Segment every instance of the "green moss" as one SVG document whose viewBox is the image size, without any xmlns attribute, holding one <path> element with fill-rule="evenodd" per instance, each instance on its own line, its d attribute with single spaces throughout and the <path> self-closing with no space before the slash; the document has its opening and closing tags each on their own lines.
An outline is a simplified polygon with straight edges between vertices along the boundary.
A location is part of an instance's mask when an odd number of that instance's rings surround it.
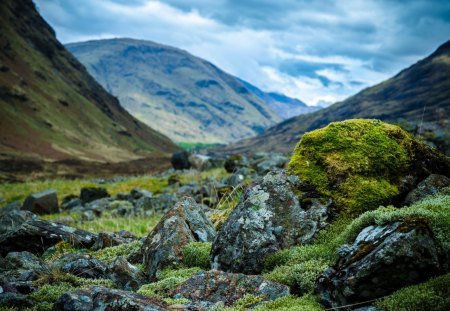
<svg viewBox="0 0 450 311">
<path fill-rule="evenodd" d="M 398 193 L 396 178 L 403 172 L 408 170 L 414 155 L 413 145 L 418 144 L 410 135 L 399 127 L 374 120 L 355 119 L 341 122 L 330 123 L 327 127 L 304 134 L 301 140 L 296 147 L 289 165 L 289 172 L 299 176 L 302 180 L 315 185 L 322 194 L 333 198 L 340 209 L 344 209 L 353 215 L 376 208 L 381 204 L 389 203 Z"/>
<path fill-rule="evenodd" d="M 319 275 L 329 267 L 329 263 L 319 258 L 305 261 L 291 265 L 285 265 L 277 267 L 271 272 L 264 274 L 264 278 L 268 279 L 268 280 L 284 284 L 292 288 L 297 292 L 303 293 L 312 293 L 313 291 L 315 282 Z"/>
<path fill-rule="evenodd" d="M 109 247 L 90 253 L 98 259 L 106 263 L 111 264 L 120 256 L 128 256 L 131 254 L 139 251 L 142 245 L 141 241 L 134 241 L 134 242 L 122 244 L 117 246 Z"/>
<path fill-rule="evenodd" d="M 260 305 L 251 310 L 258 311 L 268 311 L 272 310 L 283 311 L 320 311 L 325 310 L 315 297 L 311 295 L 305 295 L 301 297 L 291 296 L 286 296 Z"/>
<path fill-rule="evenodd" d="M 75 290 L 76 288 L 72 285 L 68 283 L 63 282 L 55 285 L 51 284 L 45 284 L 36 291 L 30 294 L 28 297 L 33 300 L 37 302 L 45 302 L 54 303 L 62 295 L 66 292 Z"/>
<path fill-rule="evenodd" d="M 183 264 L 188 267 L 198 267 L 207 270 L 210 268 L 210 255 L 212 244 L 208 242 L 204 243 L 200 242 L 191 242 L 185 246 L 183 250 Z"/>
<path fill-rule="evenodd" d="M 400 289 L 392 294 L 382 299 L 376 303 L 376 306 L 382 310 L 391 311 L 415 311 L 428 310 L 441 311 L 450 310 L 450 274 L 431 279 L 424 283 Z"/>
<path fill-rule="evenodd" d="M 136 292 L 143 295 L 161 298 L 167 298 L 168 293 L 173 290 L 187 280 L 197 273 L 202 270 L 198 268 L 189 268 L 187 269 L 166 269 L 158 273 L 157 277 L 159 281 L 152 283 L 144 285 Z"/>
<path fill-rule="evenodd" d="M 336 242 L 342 244 L 352 242 L 363 228 L 372 225 L 385 225 L 397 221 L 403 221 L 410 222 L 418 218 L 422 222 L 427 222 L 427 224 L 432 230 L 436 238 L 445 250 L 450 251 L 450 195 L 440 193 L 433 196 L 429 196 L 418 202 L 408 207 L 401 208 L 387 207 L 382 207 L 376 210 L 366 212 L 353 221 L 336 239 Z"/>
</svg>

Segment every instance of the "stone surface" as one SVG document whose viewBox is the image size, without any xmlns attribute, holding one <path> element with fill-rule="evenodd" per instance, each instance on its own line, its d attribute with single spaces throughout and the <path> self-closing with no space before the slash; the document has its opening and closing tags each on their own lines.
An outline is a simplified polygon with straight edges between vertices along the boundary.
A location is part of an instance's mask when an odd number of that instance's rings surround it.
<svg viewBox="0 0 450 311">
<path fill-rule="evenodd" d="M 12 210 L 8 212 L 0 215 L 0 236 L 10 231 L 19 226 L 23 223 L 27 221 L 32 219 L 36 219 L 37 217 L 36 215 L 28 211 L 27 211 Z"/>
<path fill-rule="evenodd" d="M 61 267 L 61 271 L 85 278 L 97 279 L 98 278 L 105 278 L 107 274 L 108 268 L 106 264 L 99 260 L 89 255 L 83 254 L 67 254 L 60 258 L 54 263 L 52 265 Z"/>
<path fill-rule="evenodd" d="M 98 233 L 98 235 L 95 240 L 95 244 L 90 248 L 94 250 L 99 250 L 105 248 L 115 246 L 133 241 L 136 239 L 134 236 L 125 237 L 115 233 L 110 233 L 100 232 L 102 233 Z"/>
<path fill-rule="evenodd" d="M 26 198 L 21 209 L 24 210 L 30 211 L 36 214 L 42 215 L 47 214 L 57 213 L 59 211 L 57 195 L 56 190 L 50 189 L 45 191 L 32 194 Z"/>
<path fill-rule="evenodd" d="M 300 184 L 297 177 L 287 175 L 282 171 L 267 174 L 260 183 L 253 184 L 246 189 L 238 204 L 221 227 L 213 244 L 212 257 L 212 267 L 224 271 L 240 272 L 248 274 L 256 274 L 261 272 L 263 267 L 265 258 L 270 254 L 282 249 L 310 242 L 318 231 L 324 226 L 327 216 L 327 205 L 317 204 L 306 211 L 302 209 L 296 194 L 296 190 Z"/>
<path fill-rule="evenodd" d="M 130 264 L 125 257 L 121 256 L 114 261 L 109 270 L 109 274 L 111 279 L 118 287 L 125 290 L 134 291 L 138 290 L 146 281 L 146 277 L 141 270 L 140 271 L 137 267 Z"/>
<path fill-rule="evenodd" d="M 7 307 L 15 307 L 20 309 L 25 308 L 29 308 L 33 306 L 34 302 L 29 299 L 24 295 L 19 293 L 7 292 L 3 292 L 5 293 L 0 293 L 0 306 Z"/>
<path fill-rule="evenodd" d="M 24 222 L 20 225 L 5 233 L 0 236 L 0 255 L 5 256 L 8 252 L 19 251 L 29 251 L 37 254 L 41 254 L 49 247 L 63 240 L 76 246 L 88 248 L 94 244 L 96 235 L 83 230 L 39 219 L 31 219 Z"/>
<path fill-rule="evenodd" d="M 56 302 L 53 307 L 53 311 L 90 311 L 97 310 L 120 311 L 128 310 L 135 311 L 160 311 L 167 310 L 167 303 L 156 298 L 144 296 L 127 291 L 110 289 L 101 287 L 92 287 L 94 288 L 73 291 L 63 294 Z"/>
<path fill-rule="evenodd" d="M 363 229 L 356 238 L 352 245 L 345 245 L 338 250 L 340 257 L 335 265 L 323 273 L 317 280 L 316 289 L 322 300 L 327 306 L 334 307 L 371 300 L 387 295 L 402 287 L 422 282 L 433 276 L 444 273 L 445 260 L 441 250 L 427 224 L 419 218 L 405 222 L 396 222 L 392 224 L 383 226 L 370 226 Z"/>
<path fill-rule="evenodd" d="M 187 169 L 191 168 L 191 164 L 189 161 L 189 153 L 186 151 L 182 151 L 180 152 L 174 153 L 171 158 L 171 163 L 174 169 L 176 170 L 180 170 Z"/>
<path fill-rule="evenodd" d="M 181 263 L 183 247 L 192 241 L 208 242 L 214 239 L 216 233 L 213 225 L 203 211 L 202 207 L 197 204 L 192 198 L 185 197 L 174 206 L 161 220 L 157 225 L 149 234 L 144 242 L 142 249 L 144 257 L 145 270 L 153 280 L 157 272 L 165 267 L 175 265 Z"/>
<path fill-rule="evenodd" d="M 233 173 L 239 169 L 240 168 L 249 166 L 249 164 L 248 160 L 245 156 L 241 155 L 231 155 L 225 160 L 224 165 L 225 170 L 229 173 Z"/>
<path fill-rule="evenodd" d="M 284 285 L 264 280 L 261 276 L 253 275 L 252 276 L 241 274 L 228 273 L 220 271 L 213 270 L 206 272 L 200 272 L 182 284 L 169 295 L 175 298 L 186 298 L 195 302 L 199 301 L 212 303 L 223 302 L 226 306 L 230 306 L 237 300 L 247 294 L 251 294 L 264 297 L 263 301 L 272 300 L 289 295 L 289 287 Z"/>
<path fill-rule="evenodd" d="M 80 192 L 80 199 L 83 203 L 87 203 L 100 199 L 104 198 L 109 197 L 109 195 L 106 189 L 102 188 L 90 187 L 85 187 L 87 188 L 82 188 Z"/>
<path fill-rule="evenodd" d="M 442 189 L 446 187 L 450 186 L 450 178 L 442 175 L 435 174 L 431 174 L 424 180 L 419 183 L 415 189 L 408 193 L 403 203 L 405 205 L 409 205 L 426 197 L 427 196 L 432 195 L 438 193 Z"/>
<path fill-rule="evenodd" d="M 200 171 L 204 171 L 209 170 L 213 168 L 223 167 L 224 163 L 224 160 L 216 158 L 211 157 L 206 155 L 198 154 L 191 154 L 188 158 L 189 162 L 191 163 L 192 167 Z"/>
<path fill-rule="evenodd" d="M 278 170 L 278 169 L 282 169 L 286 166 L 288 159 L 288 158 L 280 154 L 267 154 L 262 157 L 262 159 L 255 166 L 256 171 L 261 175 L 267 174 L 268 172 Z"/>
</svg>

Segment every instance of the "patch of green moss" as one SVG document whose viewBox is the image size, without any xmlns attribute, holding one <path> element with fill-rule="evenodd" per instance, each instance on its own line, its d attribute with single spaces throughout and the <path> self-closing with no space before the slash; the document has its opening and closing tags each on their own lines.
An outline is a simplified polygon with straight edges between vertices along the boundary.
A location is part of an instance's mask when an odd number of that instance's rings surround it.
<svg viewBox="0 0 450 311">
<path fill-rule="evenodd" d="M 289 165 L 289 172 L 298 176 L 304 181 L 315 185 L 322 194 L 332 197 L 340 209 L 345 209 L 351 214 L 358 214 L 364 211 L 376 208 L 381 204 L 389 203 L 398 193 L 396 179 L 402 172 L 406 172 L 413 159 L 413 145 L 417 143 L 409 134 L 398 127 L 375 120 L 357 119 L 330 123 L 327 127 L 304 134 L 295 149 Z"/>
<path fill-rule="evenodd" d="M 329 263 L 319 258 L 300 262 L 296 264 L 280 266 L 268 273 L 264 274 L 264 278 L 268 279 L 268 280 L 284 284 L 292 288 L 296 292 L 304 294 L 313 292 L 315 282 L 319 275 L 329 267 Z"/>
<path fill-rule="evenodd" d="M 450 274 L 431 279 L 424 283 L 403 288 L 384 298 L 377 302 L 376 305 L 379 309 L 389 311 L 417 311 L 426 310 L 443 311 L 450 310 Z"/>
<path fill-rule="evenodd" d="M 206 242 L 205 243 L 201 242 L 190 242 L 184 247 L 183 252 L 183 264 L 187 267 L 198 267 L 207 270 L 210 268 L 210 254 L 212 246 L 212 243 Z"/>
<path fill-rule="evenodd" d="M 37 302 L 43 302 L 54 303 L 62 295 L 66 292 L 75 290 L 76 288 L 72 285 L 68 283 L 63 282 L 55 285 L 53 284 L 45 284 L 36 291 L 30 294 L 28 297 L 33 300 Z"/>
<path fill-rule="evenodd" d="M 75 248 L 71 243 L 64 241 L 60 241 L 52 247 L 46 250 L 42 256 L 42 259 L 46 262 L 50 262 L 66 254 L 80 252 L 80 250 Z"/>
<path fill-rule="evenodd" d="M 420 201 L 415 203 L 410 206 L 399 209 L 392 206 L 382 207 L 376 210 L 366 212 L 353 221 L 336 239 L 336 242 L 342 244 L 352 242 L 363 228 L 372 225 L 384 225 L 398 221 L 402 221 L 408 223 L 420 219 L 422 227 L 424 222 L 431 228 L 437 240 L 445 250 L 450 251 L 450 195 L 440 193 L 433 196 L 429 196 Z"/>
<path fill-rule="evenodd" d="M 173 290 L 197 273 L 202 270 L 198 268 L 176 269 L 172 269 L 168 268 L 170 269 L 165 269 L 157 274 L 157 277 L 159 281 L 152 283 L 144 285 L 137 291 L 137 293 L 148 296 L 162 298 L 167 298 L 168 293 Z"/>
<path fill-rule="evenodd" d="M 141 241 L 136 241 L 129 243 L 125 243 L 117 246 L 109 247 L 90 253 L 98 259 L 106 263 L 111 264 L 120 256 L 128 256 L 131 254 L 139 251 L 142 245 Z"/>
<path fill-rule="evenodd" d="M 264 303 L 252 309 L 252 310 L 257 311 L 269 311 L 273 310 L 282 311 L 321 311 L 325 310 L 321 304 L 317 300 L 315 296 L 309 295 L 305 295 L 301 297 L 297 297 L 292 295 L 289 295 L 275 300 Z"/>
</svg>

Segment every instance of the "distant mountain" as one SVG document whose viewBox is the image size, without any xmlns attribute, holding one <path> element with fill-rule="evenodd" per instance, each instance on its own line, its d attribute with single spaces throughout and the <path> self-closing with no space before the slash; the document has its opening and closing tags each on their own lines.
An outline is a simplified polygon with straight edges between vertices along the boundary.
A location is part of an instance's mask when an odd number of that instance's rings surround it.
<svg viewBox="0 0 450 311">
<path fill-rule="evenodd" d="M 268 106 L 280 116 L 284 119 L 287 119 L 298 115 L 305 114 L 316 111 L 323 107 L 319 107 L 309 106 L 305 103 L 297 99 L 286 96 L 282 94 L 271 92 L 265 92 L 261 90 L 255 86 L 243 80 L 240 80 L 249 91 L 253 93 L 265 102 L 266 102 Z"/>
<path fill-rule="evenodd" d="M 227 143 L 258 134 L 282 120 L 265 102 L 250 92 L 239 80 L 206 61 L 179 49 L 147 41 L 128 39 L 111 39 L 68 44 L 67 48 L 83 63 L 91 74 L 109 91 L 118 97 L 122 105 L 137 118 L 179 142 Z"/>
<path fill-rule="evenodd" d="M 0 159 L 30 157 L 42 160 L 77 160 L 101 162 L 114 162 L 135 160 L 145 157 L 161 157 L 178 149 L 166 136 L 153 130 L 133 117 L 121 107 L 117 99 L 108 93 L 92 78 L 81 64 L 57 41 L 54 31 L 40 16 L 31 0 L 1 0 L 0 5 L 1 16 L 0 23 Z"/>
<path fill-rule="evenodd" d="M 241 152 L 270 151 L 291 152 L 301 137 L 303 133 L 322 127 L 331 122 L 354 118 L 374 118 L 393 123 L 397 123 L 416 135 L 434 144 L 442 151 L 450 155 L 450 40 L 437 49 L 434 53 L 391 78 L 377 85 L 366 89 L 347 99 L 315 112 L 289 119 L 269 129 L 264 133 L 256 137 L 240 141 L 226 148 L 226 152 Z"/>
</svg>

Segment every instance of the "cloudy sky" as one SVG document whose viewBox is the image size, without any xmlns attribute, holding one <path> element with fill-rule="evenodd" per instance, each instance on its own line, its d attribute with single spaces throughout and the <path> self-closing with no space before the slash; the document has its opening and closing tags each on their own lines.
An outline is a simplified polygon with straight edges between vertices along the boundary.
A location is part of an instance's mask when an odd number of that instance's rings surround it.
<svg viewBox="0 0 450 311">
<path fill-rule="evenodd" d="M 413 0 L 409 1 L 381 0 L 322 0 L 318 1 L 300 0 L 71 0 L 35 0 L 39 11 L 55 30 L 59 39 L 66 43 L 105 38 L 124 37 L 150 40 L 181 48 L 210 61 L 226 71 L 247 81 L 266 91 L 274 91 L 298 98 L 312 105 L 325 102 L 334 102 L 345 98 L 364 88 L 387 78 L 431 53 L 441 44 L 450 39 L 450 1 Z"/>
</svg>

